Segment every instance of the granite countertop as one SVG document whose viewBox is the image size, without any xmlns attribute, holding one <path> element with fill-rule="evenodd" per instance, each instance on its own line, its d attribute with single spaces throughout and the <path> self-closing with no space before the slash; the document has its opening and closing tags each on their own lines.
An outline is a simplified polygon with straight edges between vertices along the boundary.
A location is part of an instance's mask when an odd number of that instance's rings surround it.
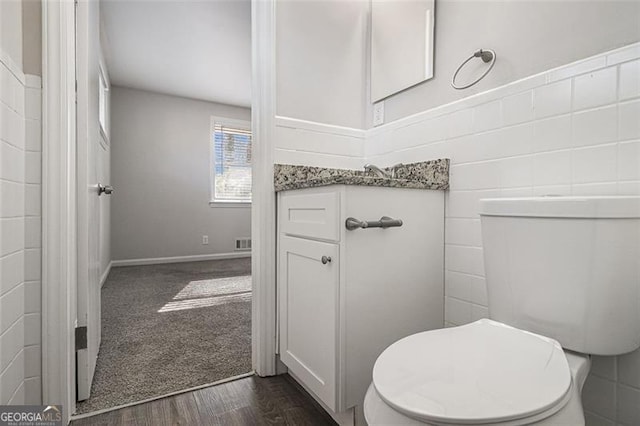
<svg viewBox="0 0 640 426">
<path fill-rule="evenodd" d="M 274 184 L 276 192 L 288 190 L 317 187 L 338 184 L 422 189 L 441 190 L 449 189 L 449 159 L 439 159 L 424 162 L 404 164 L 396 169 L 396 178 L 388 178 L 378 177 L 360 170 L 353 170 L 279 164 L 274 164 Z M 384 170 L 390 171 L 390 167 Z"/>
</svg>

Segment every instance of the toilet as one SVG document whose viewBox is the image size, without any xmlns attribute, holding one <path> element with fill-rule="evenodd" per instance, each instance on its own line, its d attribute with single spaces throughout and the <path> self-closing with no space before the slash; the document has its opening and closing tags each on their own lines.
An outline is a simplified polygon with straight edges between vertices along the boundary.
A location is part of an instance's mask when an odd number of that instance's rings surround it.
<svg viewBox="0 0 640 426">
<path fill-rule="evenodd" d="M 553 197 L 486 199 L 480 201 L 483 250 L 490 319 L 483 319 L 469 324 L 419 333 L 404 338 L 387 347 L 376 361 L 364 403 L 365 419 L 369 425 L 584 425 L 581 391 L 590 368 L 590 355 L 615 355 L 631 352 L 640 346 L 640 197 L 614 197 Z"/>
</svg>

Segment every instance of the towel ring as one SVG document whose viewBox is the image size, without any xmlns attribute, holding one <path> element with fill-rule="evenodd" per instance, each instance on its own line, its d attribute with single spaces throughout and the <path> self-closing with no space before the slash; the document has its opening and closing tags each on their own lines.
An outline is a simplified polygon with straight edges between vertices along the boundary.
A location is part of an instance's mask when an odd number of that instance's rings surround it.
<svg viewBox="0 0 640 426">
<path fill-rule="evenodd" d="M 480 49 L 471 56 L 464 61 L 458 68 L 454 74 L 452 79 L 451 84 L 454 89 L 460 90 L 468 88 L 474 85 L 483 79 L 491 70 L 495 64 L 496 59 L 496 55 L 494 51 L 490 49 L 485 49 L 487 50 Z M 483 74 L 478 78 L 474 81 L 469 84 L 461 86 L 456 84 L 456 78 L 461 70 L 467 63 L 473 59 L 478 57 L 482 59 L 486 63 L 490 62 L 489 66 Z"/>
</svg>

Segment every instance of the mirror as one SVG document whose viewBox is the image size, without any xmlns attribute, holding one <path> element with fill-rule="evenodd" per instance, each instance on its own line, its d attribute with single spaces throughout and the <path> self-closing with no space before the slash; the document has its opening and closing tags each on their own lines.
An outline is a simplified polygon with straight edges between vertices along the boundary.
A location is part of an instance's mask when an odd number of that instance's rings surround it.
<svg viewBox="0 0 640 426">
<path fill-rule="evenodd" d="M 376 102 L 401 91 L 420 83 L 433 77 L 434 24 L 435 16 L 435 0 L 372 0 L 371 61 L 371 96 L 372 102 Z"/>
</svg>

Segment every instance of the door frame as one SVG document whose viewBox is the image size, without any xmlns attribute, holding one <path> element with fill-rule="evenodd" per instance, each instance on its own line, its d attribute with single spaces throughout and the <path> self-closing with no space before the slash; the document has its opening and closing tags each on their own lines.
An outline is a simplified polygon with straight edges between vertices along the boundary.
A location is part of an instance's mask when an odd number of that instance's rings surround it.
<svg viewBox="0 0 640 426">
<path fill-rule="evenodd" d="M 252 307 L 252 362 L 255 372 L 261 376 L 277 375 L 276 360 L 276 195 L 274 189 L 273 170 L 275 147 L 274 138 L 276 107 L 276 17 L 275 12 L 276 0 L 252 0 L 252 153 L 253 157 L 252 168 L 252 289 L 253 300 Z"/>
<path fill-rule="evenodd" d="M 64 408 L 64 423 L 68 422 L 75 409 L 75 331 L 77 304 L 77 207 L 75 78 L 75 0 L 51 0 L 42 2 L 43 54 L 43 119 L 42 124 L 43 146 L 43 214 L 42 337 L 42 373 L 43 403 L 48 404 L 62 404 Z M 253 140 L 252 263 L 253 272 L 252 277 L 253 301 L 252 306 L 252 362 L 255 372 L 262 377 L 276 374 L 276 202 L 273 181 L 275 110 L 275 0 L 252 0 L 252 122 Z"/>
<path fill-rule="evenodd" d="M 73 0 L 42 1 L 42 60 L 43 82 L 42 101 L 42 165 L 43 169 L 42 202 L 42 394 L 44 404 L 61 404 L 63 408 L 63 420 L 66 424 L 75 409 L 75 338 L 77 267 L 76 170 L 75 50 L 75 4 Z"/>
</svg>

